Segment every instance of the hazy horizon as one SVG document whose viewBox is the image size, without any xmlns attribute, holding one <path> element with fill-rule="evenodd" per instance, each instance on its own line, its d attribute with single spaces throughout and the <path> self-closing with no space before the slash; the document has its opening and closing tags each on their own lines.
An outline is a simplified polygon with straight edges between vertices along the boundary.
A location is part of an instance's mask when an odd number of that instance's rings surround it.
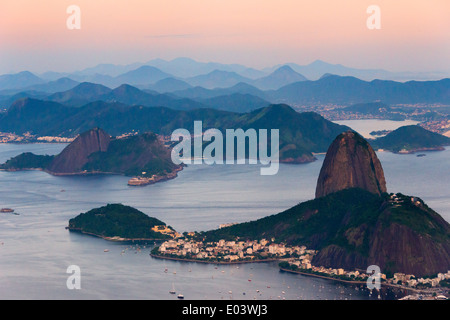
<svg viewBox="0 0 450 320">
<path fill-rule="evenodd" d="M 90 1 L 44 0 L 39 2 L 28 0 L 4 0 L 0 5 L 0 74 L 14 73 L 26 70 L 39 74 L 47 71 L 71 72 L 104 64 L 126 65 L 138 62 L 143 63 L 158 58 L 170 60 L 180 57 L 188 57 L 200 62 L 217 62 L 225 64 L 238 64 L 257 69 L 261 69 L 287 63 L 306 65 L 318 60 L 360 69 L 381 69 L 394 72 L 450 72 L 450 21 L 447 16 L 450 11 L 450 2 L 443 0 L 389 1 L 385 0 L 303 1 L 294 0 L 268 1 L 247 0 L 211 1 L 194 0 L 187 2 L 182 0 L 162 1 L 124 0 L 109 1 L 105 0 Z M 68 30 L 66 23 L 70 15 L 66 11 L 70 5 L 78 5 L 81 11 L 81 30 Z M 366 23 L 371 14 L 366 11 L 370 5 L 377 5 L 380 9 L 381 30 L 370 30 Z"/>
</svg>

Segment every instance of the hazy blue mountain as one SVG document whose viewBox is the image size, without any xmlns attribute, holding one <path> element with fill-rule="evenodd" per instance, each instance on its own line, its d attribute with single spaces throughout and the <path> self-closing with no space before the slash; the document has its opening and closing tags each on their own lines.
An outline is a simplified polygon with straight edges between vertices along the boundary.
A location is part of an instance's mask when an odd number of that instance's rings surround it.
<svg viewBox="0 0 450 320">
<path fill-rule="evenodd" d="M 173 76 L 162 71 L 157 68 L 150 66 L 142 66 L 137 69 L 129 71 L 114 78 L 117 84 L 121 84 L 142 85 L 151 84 L 163 79 L 168 78 Z"/>
<path fill-rule="evenodd" d="M 64 72 L 46 71 L 48 72 L 45 72 L 37 75 L 40 77 L 40 78 L 46 81 L 53 81 L 57 80 L 61 78 L 68 77 L 70 76 L 70 73 Z"/>
<path fill-rule="evenodd" d="M 136 69 L 142 66 L 142 63 L 133 63 L 127 65 L 105 64 L 100 64 L 93 67 L 86 68 L 82 70 L 72 73 L 75 75 L 83 76 L 99 74 L 106 75 L 113 77 L 115 77 L 119 75 Z"/>
<path fill-rule="evenodd" d="M 186 82 L 185 81 L 173 78 L 166 78 L 161 80 L 160 80 L 154 84 L 145 86 L 146 89 L 149 89 L 158 92 L 162 93 L 171 92 L 188 89 L 192 88 L 192 86 Z"/>
<path fill-rule="evenodd" d="M 275 101 L 284 101 L 293 104 L 303 103 L 308 104 L 333 103 L 351 104 L 364 103 L 371 101 L 380 101 L 391 104 L 400 103 L 450 103 L 450 79 L 444 79 L 436 81 L 410 81 L 405 83 L 385 80 L 374 80 L 369 82 L 361 80 L 357 78 L 348 76 L 343 77 L 334 75 L 330 75 L 316 81 L 303 81 L 290 84 L 270 93 L 270 97 Z"/>
<path fill-rule="evenodd" d="M 157 107 L 161 106 L 178 110 L 190 110 L 200 108 L 206 108 L 207 105 L 191 99 L 175 97 L 167 94 L 158 94 L 160 93 L 153 94 L 129 85 L 125 84 L 116 88 L 107 94 L 97 97 L 97 99 L 91 99 L 91 101 L 99 100 L 109 102 L 118 102 L 129 105 L 140 105 L 148 107 Z"/>
<path fill-rule="evenodd" d="M 61 92 L 55 93 L 49 96 L 49 100 L 76 107 L 83 105 L 91 101 L 100 99 L 98 98 L 111 92 L 112 90 L 109 88 L 100 84 L 97 84 L 88 82 L 84 82 L 71 89 Z"/>
<path fill-rule="evenodd" d="M 63 77 L 53 81 L 50 81 L 46 83 L 34 85 L 29 87 L 25 88 L 25 90 L 30 91 L 30 90 L 42 92 L 53 93 L 69 90 L 80 84 L 79 82 L 71 79 L 67 77 Z"/>
<path fill-rule="evenodd" d="M 237 93 L 242 94 L 249 94 L 260 98 L 266 100 L 268 95 L 263 91 L 247 83 L 241 82 L 233 86 L 226 88 L 205 89 L 205 88 L 197 86 L 189 89 L 175 91 L 172 93 L 178 96 L 183 97 L 194 99 L 205 99 L 228 95 Z"/>
<path fill-rule="evenodd" d="M 137 88 L 127 84 L 124 84 L 116 88 L 103 95 L 97 96 L 95 100 L 99 100 L 109 102 L 118 102 L 132 105 L 150 101 L 153 96 L 150 94 L 140 90 Z M 91 101 L 95 101 L 92 98 Z"/>
<path fill-rule="evenodd" d="M 76 81 L 83 82 L 87 82 L 99 84 L 111 88 L 117 87 L 116 86 L 121 84 L 120 81 L 116 81 L 114 77 L 107 75 L 100 74 L 96 73 L 98 74 L 88 75 L 70 75 L 69 77 L 74 80 Z"/>
<path fill-rule="evenodd" d="M 91 69 L 73 73 L 67 76 L 68 77 L 76 81 L 83 82 L 90 82 L 100 84 L 112 88 L 116 87 L 122 84 L 139 85 L 147 85 L 152 84 L 158 81 L 173 76 L 163 72 L 155 67 L 149 66 L 140 66 L 131 70 L 128 69 L 139 64 L 133 64 L 127 66 L 105 65 L 100 65 Z M 119 71 L 124 71 L 128 70 L 120 74 Z M 105 74 L 101 73 L 103 71 L 107 71 Z M 94 71 L 100 71 L 95 73 Z"/>
<path fill-rule="evenodd" d="M 207 89 L 222 88 L 226 88 L 235 85 L 240 82 L 247 82 L 247 83 L 251 82 L 251 79 L 243 77 L 235 72 L 223 71 L 219 70 L 215 70 L 210 73 L 189 78 L 184 80 L 193 86 L 200 86 Z"/>
<path fill-rule="evenodd" d="M 294 63 L 287 63 L 287 65 L 297 72 L 312 80 L 317 80 L 323 75 L 328 73 L 343 76 L 352 76 L 367 81 L 377 79 L 402 81 L 415 80 L 434 80 L 449 77 L 449 73 L 443 72 L 393 72 L 381 69 L 354 68 L 345 66 L 341 64 L 332 64 L 321 60 L 317 60 L 307 65 L 301 65 Z M 263 69 L 267 72 L 271 72 L 280 66 L 278 65 L 271 68 Z"/>
<path fill-rule="evenodd" d="M 0 108 L 4 108 L 7 109 L 16 101 L 20 99 L 27 98 L 31 98 L 44 100 L 48 98 L 48 93 L 35 91 L 21 91 L 21 92 L 14 94 L 0 95 Z"/>
<path fill-rule="evenodd" d="M 45 81 L 32 73 L 28 71 L 24 71 L 18 73 L 12 74 L 8 74 L 0 75 L 0 90 L 13 89 L 19 89 L 28 87 L 39 84 L 45 83 Z"/>
<path fill-rule="evenodd" d="M 289 66 L 285 65 L 277 69 L 270 74 L 266 76 L 253 81 L 251 84 L 263 90 L 278 89 L 284 86 L 296 82 L 309 80 L 302 75 L 296 72 Z"/>
<path fill-rule="evenodd" d="M 51 127 L 58 123 L 62 122 L 76 112 L 76 109 L 67 107 L 59 103 L 50 101 L 46 101 L 29 98 L 24 98 L 15 101 L 4 115 L 0 116 L 0 131 L 5 132 L 11 132 L 19 134 L 22 134 L 28 130 L 31 132 L 41 133 L 41 132 L 45 133 L 49 132 L 46 127 Z"/>
<path fill-rule="evenodd" d="M 237 64 L 225 64 L 214 62 L 199 62 L 189 58 L 181 57 L 168 61 L 161 59 L 155 59 L 147 62 L 146 64 L 154 66 L 165 72 L 181 78 L 189 78 L 209 73 L 215 70 L 218 70 L 238 73 L 242 76 L 254 79 L 264 76 L 266 73 L 256 69 Z"/>
<path fill-rule="evenodd" d="M 153 94 L 139 89 L 133 86 L 126 84 L 121 85 L 114 90 L 102 85 L 90 83 L 82 83 L 73 89 L 51 95 L 48 98 L 49 100 L 61 103 L 73 107 L 80 107 L 88 103 L 96 101 L 117 102 L 129 105 L 140 105 L 148 107 L 155 106 L 163 106 L 175 109 L 187 110 L 208 107 L 200 102 L 185 98 L 176 97 L 166 94 Z"/>
<path fill-rule="evenodd" d="M 271 103 L 258 97 L 248 94 L 234 93 L 227 95 L 219 96 L 203 100 L 200 100 L 205 104 L 212 108 L 220 110 L 243 113 L 266 107 L 270 105 Z"/>
</svg>

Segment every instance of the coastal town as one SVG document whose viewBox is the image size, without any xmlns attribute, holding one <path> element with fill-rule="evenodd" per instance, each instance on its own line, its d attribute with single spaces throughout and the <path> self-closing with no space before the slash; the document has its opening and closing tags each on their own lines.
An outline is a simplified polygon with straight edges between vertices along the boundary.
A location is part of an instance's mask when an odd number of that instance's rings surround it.
<svg viewBox="0 0 450 320">
<path fill-rule="evenodd" d="M 314 266 L 312 262 L 313 258 L 319 251 L 311 250 L 304 246 L 291 246 L 281 243 L 275 243 L 273 239 L 228 241 L 224 239 L 214 242 L 197 241 L 192 238 L 196 233 L 185 233 L 186 237 L 172 233 L 173 239 L 164 242 L 152 250 L 151 257 L 203 263 L 224 264 L 232 264 L 256 262 L 262 262 L 279 261 L 279 267 L 283 271 L 318 277 L 343 282 L 358 284 L 365 284 L 371 275 L 365 270 L 346 270 L 342 268 L 328 268 L 321 266 Z M 436 295 L 438 289 L 447 289 L 450 284 L 450 270 L 445 273 L 439 273 L 433 277 L 419 278 L 412 274 L 396 273 L 390 276 L 383 273 L 378 274 L 382 285 L 400 289 L 412 290 L 416 295 L 409 296 L 412 300 L 422 294 L 426 297 L 435 297 L 446 298 L 445 294 Z"/>
<path fill-rule="evenodd" d="M 0 132 L 0 143 L 68 143 L 72 142 L 75 138 L 62 137 L 56 136 L 40 136 L 34 135 L 28 132 L 21 135 L 13 133 L 7 132 Z"/>
<path fill-rule="evenodd" d="M 261 261 L 269 261 L 278 260 L 283 257 L 302 257 L 306 261 L 310 261 L 316 252 L 313 250 L 308 250 L 303 246 L 288 246 L 264 239 L 249 241 L 227 241 L 222 239 L 217 242 L 206 242 L 189 239 L 180 238 L 166 241 L 159 246 L 155 255 L 170 258 L 178 258 L 188 260 L 194 260 L 202 262 L 225 263 L 237 263 Z M 189 232 L 188 236 L 194 235 Z"/>
<path fill-rule="evenodd" d="M 173 171 L 163 175 L 153 175 L 149 177 L 147 176 L 147 172 L 142 172 L 142 176 L 140 176 L 134 177 L 128 180 L 128 186 L 144 186 L 167 180 L 173 179 L 177 177 L 179 171 L 183 170 L 183 166 L 179 166 L 173 169 Z"/>
</svg>

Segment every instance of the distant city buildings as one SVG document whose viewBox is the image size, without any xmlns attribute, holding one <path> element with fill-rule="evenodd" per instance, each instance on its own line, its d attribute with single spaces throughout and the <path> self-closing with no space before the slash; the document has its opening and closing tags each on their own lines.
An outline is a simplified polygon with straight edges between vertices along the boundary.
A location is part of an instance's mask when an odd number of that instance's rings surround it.
<svg viewBox="0 0 450 320">
<path fill-rule="evenodd" d="M 0 132 L 0 143 L 34 143 L 38 142 L 47 143 L 69 143 L 73 141 L 76 137 L 72 138 L 53 136 L 45 136 L 39 137 L 28 132 L 20 135 L 14 133 L 4 132 Z"/>
<path fill-rule="evenodd" d="M 158 254 L 175 257 L 183 259 L 197 259 L 221 262 L 265 260 L 263 259 L 279 258 L 287 255 L 292 256 L 302 256 L 305 258 L 311 258 L 316 252 L 313 250 L 308 250 L 303 246 L 287 246 L 283 244 L 278 244 L 265 239 L 250 241 L 232 241 L 220 240 L 216 242 L 207 242 L 183 239 L 165 241 L 158 249 Z"/>
</svg>

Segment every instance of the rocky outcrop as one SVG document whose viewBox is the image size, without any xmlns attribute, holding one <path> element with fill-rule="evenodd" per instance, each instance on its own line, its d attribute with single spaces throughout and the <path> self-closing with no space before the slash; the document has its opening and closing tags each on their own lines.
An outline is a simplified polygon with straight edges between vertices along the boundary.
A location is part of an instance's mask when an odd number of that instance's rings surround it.
<svg viewBox="0 0 450 320">
<path fill-rule="evenodd" d="M 178 171 L 182 170 L 184 166 L 173 164 L 171 157 L 171 148 L 165 145 L 156 134 L 150 132 L 118 138 L 111 138 L 104 130 L 97 128 L 83 133 L 63 150 L 60 154 L 53 156 L 34 155 L 28 152 L 17 156 L 0 165 L 0 169 L 12 171 L 32 169 L 43 170 L 54 175 L 113 174 L 118 174 L 137 177 L 149 182 L 148 184 L 175 178 Z"/>
<path fill-rule="evenodd" d="M 304 245 L 309 248 L 319 251 L 312 261 L 312 265 L 352 270 L 366 270 L 371 265 L 378 265 L 382 272 L 391 275 L 397 272 L 412 274 L 418 277 L 429 276 L 450 270 L 450 224 L 423 202 L 420 198 L 399 194 L 387 194 L 385 179 L 381 165 L 370 145 L 358 134 L 353 132 L 345 132 L 337 137 L 328 150 L 320 175 L 317 187 L 317 197 L 313 200 L 301 203 L 283 212 L 257 220 L 211 231 L 205 234 L 207 241 L 218 239 L 263 239 L 274 238 L 276 241 L 294 245 Z"/>
<path fill-rule="evenodd" d="M 379 195 L 387 191 L 384 173 L 380 162 L 374 151 L 367 141 L 357 133 L 352 131 L 348 131 L 339 135 L 330 146 L 328 150 L 321 170 L 319 176 L 316 189 L 316 198 L 325 196 L 331 193 L 350 188 L 360 188 Z"/>
<path fill-rule="evenodd" d="M 416 208 L 414 215 L 408 209 L 398 212 L 399 207 L 384 202 L 379 209 L 380 213 L 373 224 L 363 223 L 355 227 L 354 222 L 358 217 L 351 217 L 348 222 L 342 219 L 341 231 L 334 235 L 333 243 L 321 249 L 313 260 L 313 264 L 334 268 L 355 269 L 365 270 L 369 265 L 378 265 L 383 272 L 391 275 L 396 272 L 400 272 L 421 277 L 428 276 L 441 272 L 446 272 L 450 267 L 450 240 L 448 236 L 450 232 L 450 225 L 436 213 L 428 208 Z M 407 215 L 411 213 L 410 221 L 401 221 L 401 216 Z M 428 230 L 420 228 L 421 223 L 426 223 Z M 362 207 L 358 210 L 368 210 Z"/>
<path fill-rule="evenodd" d="M 54 174 L 68 174 L 80 172 L 89 160 L 88 157 L 92 154 L 99 151 L 103 152 L 107 150 L 111 139 L 109 135 L 103 130 L 99 128 L 94 128 L 80 135 L 58 155 L 54 159 L 47 168 L 48 171 Z"/>
</svg>

